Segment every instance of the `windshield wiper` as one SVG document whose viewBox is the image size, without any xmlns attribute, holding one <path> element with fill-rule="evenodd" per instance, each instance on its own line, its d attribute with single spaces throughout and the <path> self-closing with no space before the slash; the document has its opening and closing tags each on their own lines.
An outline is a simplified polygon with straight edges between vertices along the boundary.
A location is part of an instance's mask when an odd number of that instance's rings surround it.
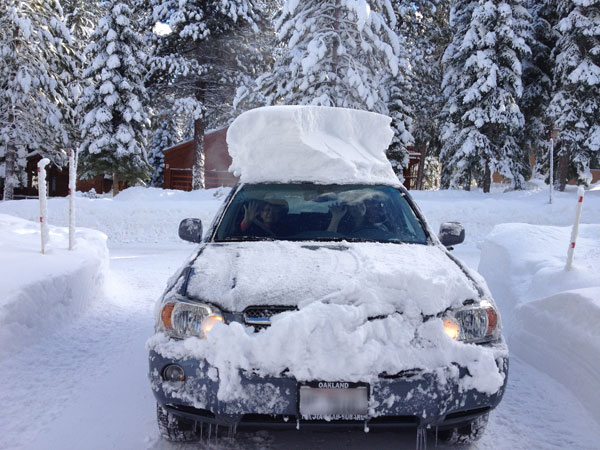
<svg viewBox="0 0 600 450">
<path fill-rule="evenodd" d="M 228 237 L 216 240 L 213 242 L 235 242 L 256 241 L 275 241 L 276 239 L 269 237 L 244 236 L 246 237 Z"/>
</svg>

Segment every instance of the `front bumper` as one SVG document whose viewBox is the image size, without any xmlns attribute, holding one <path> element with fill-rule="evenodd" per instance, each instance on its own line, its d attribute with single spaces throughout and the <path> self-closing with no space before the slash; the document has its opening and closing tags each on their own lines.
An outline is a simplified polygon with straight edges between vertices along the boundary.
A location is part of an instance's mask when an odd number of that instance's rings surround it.
<svg viewBox="0 0 600 450">
<path fill-rule="evenodd" d="M 354 423 L 364 427 L 364 421 L 343 421 L 303 420 L 298 414 L 298 382 L 293 378 L 284 376 L 274 377 L 262 377 L 247 373 L 240 373 L 243 395 L 231 402 L 223 402 L 218 399 L 219 379 L 217 370 L 205 362 L 191 359 L 173 361 L 151 350 L 149 359 L 151 384 L 157 402 L 176 415 L 201 422 L 228 425 L 243 425 L 292 427 L 319 424 L 348 426 Z M 367 418 L 368 426 L 427 426 L 450 427 L 465 423 L 491 410 L 499 404 L 505 390 L 508 372 L 508 357 L 499 357 L 495 362 L 504 376 L 504 385 L 495 393 L 490 395 L 474 390 L 461 390 L 459 380 L 469 375 L 467 369 L 457 366 L 442 368 L 431 372 L 413 371 L 390 376 L 380 376 L 376 382 L 369 384 L 369 412 Z M 163 368 L 170 364 L 177 364 L 185 370 L 185 381 L 173 383 L 164 381 L 162 377 Z"/>
</svg>

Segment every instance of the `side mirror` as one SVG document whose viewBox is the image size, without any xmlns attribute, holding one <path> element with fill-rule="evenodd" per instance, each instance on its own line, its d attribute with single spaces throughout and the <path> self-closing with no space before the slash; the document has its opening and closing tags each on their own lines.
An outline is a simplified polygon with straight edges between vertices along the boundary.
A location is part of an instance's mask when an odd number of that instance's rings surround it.
<svg viewBox="0 0 600 450">
<path fill-rule="evenodd" d="M 203 229 L 202 228 L 202 223 L 200 219 L 192 218 L 188 218 L 181 221 L 179 227 L 178 233 L 180 238 L 183 240 L 195 243 L 200 243 L 202 240 Z"/>
<path fill-rule="evenodd" d="M 459 244 L 463 242 L 465 238 L 465 231 L 463 225 L 459 222 L 445 222 L 440 225 L 439 236 L 438 234 L 439 239 L 444 246 L 449 248 L 455 245 Z"/>
</svg>

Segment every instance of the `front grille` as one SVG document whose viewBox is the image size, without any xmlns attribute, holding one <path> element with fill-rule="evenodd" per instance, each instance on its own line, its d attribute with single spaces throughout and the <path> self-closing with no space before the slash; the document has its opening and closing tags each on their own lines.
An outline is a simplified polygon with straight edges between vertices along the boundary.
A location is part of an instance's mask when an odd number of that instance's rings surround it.
<svg viewBox="0 0 600 450">
<path fill-rule="evenodd" d="M 245 309 L 243 315 L 244 323 L 254 327 L 256 331 L 263 329 L 271 325 L 271 318 L 276 315 L 287 311 L 296 310 L 297 308 L 293 306 L 250 306 Z"/>
</svg>

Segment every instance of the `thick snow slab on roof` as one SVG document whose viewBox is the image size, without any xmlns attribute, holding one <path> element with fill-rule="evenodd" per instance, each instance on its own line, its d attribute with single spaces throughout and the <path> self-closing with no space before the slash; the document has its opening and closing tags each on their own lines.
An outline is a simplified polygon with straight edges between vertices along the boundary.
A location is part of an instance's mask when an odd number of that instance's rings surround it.
<svg viewBox="0 0 600 450">
<path fill-rule="evenodd" d="M 0 359 L 42 336 L 66 322 L 70 322 L 90 301 L 98 297 L 102 292 L 102 281 L 108 261 L 108 253 L 105 235 L 94 230 L 77 228 L 74 251 L 68 251 L 68 229 L 50 226 L 50 240 L 44 255 L 41 254 L 40 224 L 0 213 L 0 275 L 2 283 L 0 301 Z"/>
<path fill-rule="evenodd" d="M 273 106 L 255 109 L 242 114 L 231 125 L 227 134 L 229 152 L 233 160 L 230 170 L 241 177 L 241 182 L 299 182 L 304 181 L 327 184 L 340 184 L 359 183 L 400 185 L 399 181 L 385 155 L 393 136 L 389 117 L 365 111 L 315 106 Z"/>
</svg>

